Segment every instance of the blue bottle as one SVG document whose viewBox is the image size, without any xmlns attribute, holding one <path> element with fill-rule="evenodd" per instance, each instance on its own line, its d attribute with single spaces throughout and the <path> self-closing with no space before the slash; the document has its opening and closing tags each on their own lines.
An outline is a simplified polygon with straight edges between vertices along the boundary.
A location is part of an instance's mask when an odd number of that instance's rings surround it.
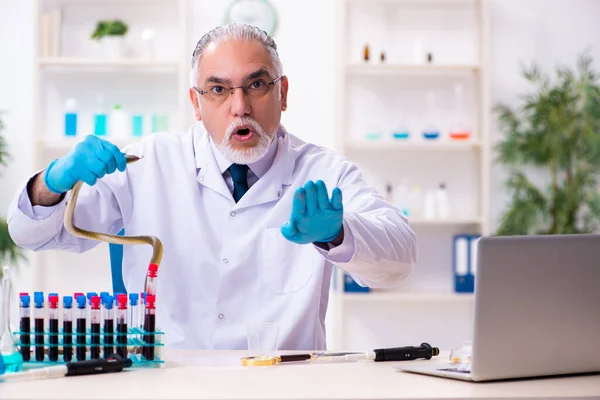
<svg viewBox="0 0 600 400">
<path fill-rule="evenodd" d="M 143 136 L 143 116 L 140 114 L 134 114 L 132 117 L 132 135 L 135 137 L 139 137 Z"/>
<path fill-rule="evenodd" d="M 100 95 L 97 99 L 97 109 L 94 115 L 94 134 L 98 136 L 107 136 L 107 116 L 106 112 L 103 107 L 103 99 Z"/>
<path fill-rule="evenodd" d="M 70 136 L 68 137 L 76 136 L 77 132 L 77 113 L 76 109 L 77 107 L 76 100 L 72 98 L 68 98 L 65 103 L 65 122 L 64 126 L 65 132 L 65 136 Z"/>
</svg>

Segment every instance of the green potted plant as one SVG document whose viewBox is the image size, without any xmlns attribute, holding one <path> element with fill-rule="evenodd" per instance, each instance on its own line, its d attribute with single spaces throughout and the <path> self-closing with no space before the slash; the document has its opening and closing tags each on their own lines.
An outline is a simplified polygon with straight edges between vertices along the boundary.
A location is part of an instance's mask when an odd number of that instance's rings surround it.
<svg viewBox="0 0 600 400">
<path fill-rule="evenodd" d="M 514 108 L 501 104 L 495 107 L 499 114 L 500 127 L 506 135 L 496 148 L 499 161 L 509 168 L 510 177 L 505 184 L 513 196 L 507 209 L 502 213 L 497 235 L 557 234 L 591 233 L 598 230 L 600 218 L 600 192 L 597 186 L 597 178 L 600 171 L 600 86 L 597 73 L 592 66 L 592 58 L 585 54 L 579 57 L 576 68 L 572 69 L 562 67 L 557 69 L 555 79 L 548 78 L 536 65 L 523 69 L 523 76 L 533 86 L 533 91 L 523 96 L 521 104 Z M 536 182 L 530 178 L 533 171 L 537 172 Z M 544 181 L 543 185 L 537 184 L 539 180 Z"/>
<path fill-rule="evenodd" d="M 0 267 L 7 263 L 16 264 L 19 260 L 24 259 L 22 251 L 12 240 L 9 234 L 7 222 L 4 218 L 0 217 Z M 6 142 L 2 134 L 4 129 L 4 125 L 0 114 L 0 166 L 7 166 L 10 156 L 7 150 Z M 3 272 L 2 268 L 0 268 L 0 277 L 2 276 Z"/>
<path fill-rule="evenodd" d="M 94 31 L 91 36 L 91 39 L 99 42 L 103 47 L 105 55 L 114 58 L 120 58 L 124 56 L 125 50 L 125 43 L 124 38 L 128 30 L 128 25 L 121 20 L 104 20 L 98 22 Z"/>
</svg>

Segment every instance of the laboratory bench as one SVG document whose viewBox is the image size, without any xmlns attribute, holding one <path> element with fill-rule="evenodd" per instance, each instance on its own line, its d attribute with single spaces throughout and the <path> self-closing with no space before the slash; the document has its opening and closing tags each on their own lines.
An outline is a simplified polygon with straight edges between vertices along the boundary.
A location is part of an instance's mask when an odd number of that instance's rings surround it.
<svg viewBox="0 0 600 400">
<path fill-rule="evenodd" d="M 365 361 L 315 364 L 301 363 L 280 364 L 268 367 L 241 367 L 240 358 L 246 355 L 246 351 L 194 351 L 170 350 L 166 355 L 166 362 L 162 368 L 140 368 L 127 370 L 123 372 L 61 378 L 0 383 L 0 399 L 221 399 L 441 399 L 484 398 L 488 399 L 561 398 L 600 398 L 600 374 L 481 383 L 473 383 L 401 372 L 393 368 L 398 362 L 383 362 Z M 432 360 L 416 360 L 409 363 L 442 363 L 448 361 L 448 352 L 443 352 Z"/>
</svg>

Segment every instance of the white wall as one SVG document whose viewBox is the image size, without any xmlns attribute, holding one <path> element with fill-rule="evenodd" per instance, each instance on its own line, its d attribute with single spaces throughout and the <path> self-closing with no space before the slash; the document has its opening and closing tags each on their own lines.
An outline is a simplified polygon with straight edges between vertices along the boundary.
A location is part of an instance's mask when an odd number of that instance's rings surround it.
<svg viewBox="0 0 600 400">
<path fill-rule="evenodd" d="M 591 45 L 596 68 L 600 70 L 600 29 L 597 20 L 600 15 L 600 2 L 592 0 L 491 0 L 491 80 L 492 105 L 501 101 L 514 104 L 527 87 L 520 75 L 519 62 L 537 60 L 544 69 L 552 70 L 557 63 L 572 63 L 578 53 Z M 334 0 L 273 0 L 279 14 L 279 28 L 275 36 L 286 73 L 290 79 L 289 109 L 284 113 L 283 122 L 289 130 L 306 140 L 326 146 L 333 146 L 335 121 L 333 97 L 334 59 Z M 7 125 L 6 135 L 14 160 L 0 178 L 0 213 L 4 215 L 18 184 L 32 172 L 32 161 L 29 151 L 33 126 L 31 115 L 34 67 L 33 31 L 33 1 L 0 0 L 0 110 L 6 110 L 10 113 L 4 118 Z M 222 21 L 227 2 L 219 0 L 192 0 L 190 51 L 200 35 Z M 495 220 L 508 199 L 503 184 L 505 176 L 503 169 L 495 166 L 492 170 L 492 216 Z M 494 122 L 492 129 L 495 136 L 499 136 Z M 371 333 L 365 332 L 358 337 L 370 337 Z"/>
<path fill-rule="evenodd" d="M 288 77 L 290 86 L 288 98 L 289 109 L 282 116 L 282 123 L 291 132 L 299 136 L 304 140 L 328 147 L 333 146 L 334 138 L 333 100 L 334 30 L 333 21 L 335 1 L 311 0 L 298 1 L 282 0 L 271 0 L 278 12 L 278 26 L 274 36 L 285 73 Z M 191 2 L 193 6 L 191 24 L 191 49 L 205 32 L 222 23 L 229 1 L 196 0 Z"/>
<path fill-rule="evenodd" d="M 593 57 L 596 71 L 600 71 L 600 26 L 597 21 L 600 16 L 600 2 L 595 0 L 492 0 L 491 5 L 491 52 L 490 56 L 491 68 L 490 74 L 491 96 L 491 105 L 501 102 L 511 105 L 518 104 L 518 97 L 530 88 L 521 76 L 520 63 L 524 62 L 528 64 L 534 61 L 540 65 L 544 71 L 553 73 L 556 66 L 561 65 L 573 66 L 578 54 L 589 48 Z M 504 181 L 507 175 L 502 167 L 492 167 L 491 202 L 490 207 L 494 223 L 496 223 L 509 198 L 509 194 L 504 189 Z M 494 115 L 492 126 L 492 137 L 498 138 L 503 136 L 498 129 Z"/>
</svg>

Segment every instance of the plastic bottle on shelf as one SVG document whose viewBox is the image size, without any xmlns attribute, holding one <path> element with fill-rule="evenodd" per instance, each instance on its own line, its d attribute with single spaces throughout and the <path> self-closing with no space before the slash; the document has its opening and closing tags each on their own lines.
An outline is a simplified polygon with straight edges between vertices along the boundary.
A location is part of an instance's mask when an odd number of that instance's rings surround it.
<svg viewBox="0 0 600 400">
<path fill-rule="evenodd" d="M 94 115 L 94 134 L 98 136 L 107 136 L 107 130 L 108 118 L 106 112 L 104 108 L 104 100 L 102 96 L 97 97 L 96 111 Z"/>
<path fill-rule="evenodd" d="M 169 130 L 169 120 L 168 115 L 164 114 L 160 114 L 154 113 L 152 116 L 152 126 L 151 131 L 152 133 L 161 132 L 165 132 Z"/>
<path fill-rule="evenodd" d="M 440 219 L 448 219 L 450 212 L 448 193 L 445 182 L 441 182 L 438 187 L 436 191 L 435 197 L 436 201 L 436 210 L 437 214 Z"/>
<path fill-rule="evenodd" d="M 143 114 L 139 113 L 134 113 L 132 116 L 132 136 L 136 137 L 140 137 L 144 135 L 144 131 Z"/>
<path fill-rule="evenodd" d="M 424 218 L 427 220 L 432 220 L 436 218 L 436 192 L 432 189 L 428 189 L 425 194 L 424 203 Z"/>
<path fill-rule="evenodd" d="M 407 126 L 401 123 L 402 124 L 398 124 L 396 128 L 392 131 L 392 138 L 396 140 L 406 140 L 410 138 L 410 131 Z"/>
<path fill-rule="evenodd" d="M 452 126 L 449 133 L 450 140 L 466 140 L 471 137 L 471 133 L 465 121 L 464 104 L 464 89 L 462 85 L 456 84 L 454 87 L 454 113 Z"/>
<path fill-rule="evenodd" d="M 410 206 L 410 216 L 414 218 L 422 218 L 424 210 L 424 198 L 422 188 L 418 185 L 413 185 L 410 190 L 409 198 L 410 198 L 409 202 Z"/>
<path fill-rule="evenodd" d="M 426 120 L 426 124 L 424 129 L 422 133 L 424 139 L 429 140 L 435 140 L 439 139 L 440 134 L 440 130 L 436 125 L 434 121 L 436 117 L 435 109 L 435 105 L 436 97 L 434 91 L 428 91 L 426 95 L 426 114 L 425 112 Z"/>
<path fill-rule="evenodd" d="M 385 195 L 384 200 L 392 205 L 394 202 L 393 188 L 391 183 L 386 183 L 385 190 Z"/>
<path fill-rule="evenodd" d="M 65 136 L 71 137 L 72 136 L 76 136 L 77 132 L 77 118 L 78 120 L 77 111 L 77 101 L 73 98 L 67 98 L 65 102 L 65 113 L 64 130 Z"/>
<path fill-rule="evenodd" d="M 131 131 L 130 127 L 128 123 L 127 113 L 122 109 L 120 104 L 116 104 L 111 111 L 110 120 L 110 126 L 109 130 L 111 137 L 119 139 L 128 139 L 131 135 Z"/>
<path fill-rule="evenodd" d="M 403 212 L 406 216 L 410 216 L 412 213 L 409 194 L 409 185 L 402 183 L 395 188 L 394 195 L 394 202 L 395 206 Z"/>
<path fill-rule="evenodd" d="M 369 128 L 365 134 L 365 139 L 369 141 L 379 140 L 382 139 L 383 135 L 381 127 L 379 124 L 374 124 L 373 126 Z"/>
</svg>

